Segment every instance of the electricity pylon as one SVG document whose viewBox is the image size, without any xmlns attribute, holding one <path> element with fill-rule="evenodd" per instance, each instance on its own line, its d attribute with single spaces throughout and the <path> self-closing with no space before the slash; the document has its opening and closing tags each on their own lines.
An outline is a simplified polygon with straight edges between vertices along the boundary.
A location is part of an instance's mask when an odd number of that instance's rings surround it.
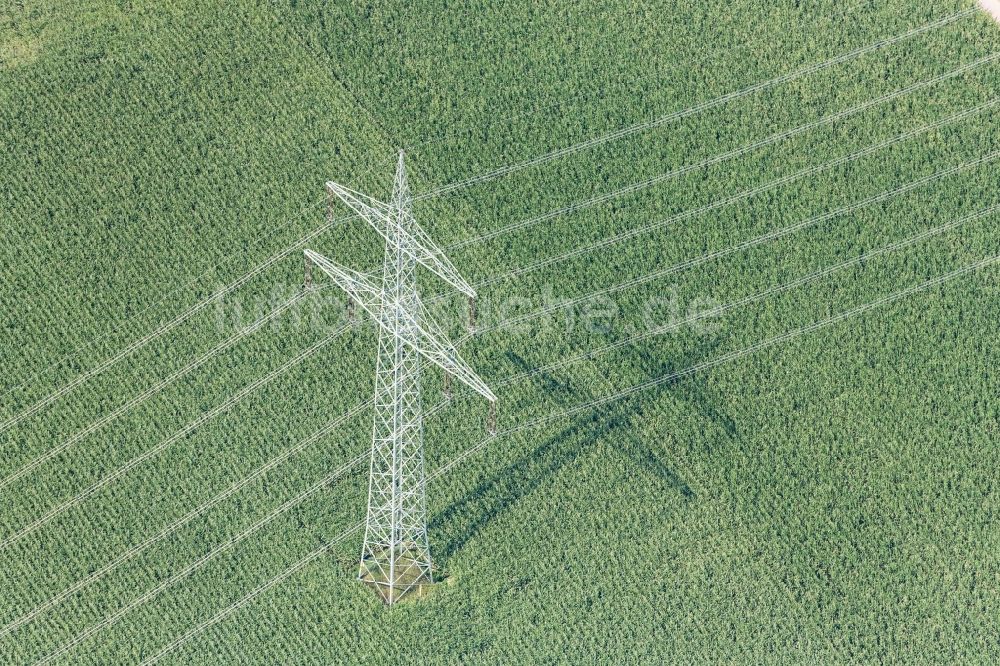
<svg viewBox="0 0 1000 666">
<path fill-rule="evenodd" d="M 379 326 L 374 403 L 374 419 L 367 514 L 359 579 L 375 586 L 389 606 L 413 587 L 434 582 L 426 523 L 426 497 L 420 388 L 421 358 L 429 361 L 445 371 L 446 392 L 450 392 L 449 376 L 453 376 L 490 401 L 489 430 L 495 434 L 496 396 L 462 358 L 422 305 L 416 285 L 416 263 L 423 265 L 470 299 L 470 309 L 477 293 L 414 220 L 403 154 L 400 150 L 391 202 L 386 204 L 332 182 L 326 184 L 328 192 L 342 200 L 386 240 L 381 285 L 368 276 L 336 264 L 312 250 L 305 250 L 306 286 L 311 289 L 311 268 L 317 266 L 348 294 L 351 304 L 358 304 L 373 317 Z"/>
</svg>

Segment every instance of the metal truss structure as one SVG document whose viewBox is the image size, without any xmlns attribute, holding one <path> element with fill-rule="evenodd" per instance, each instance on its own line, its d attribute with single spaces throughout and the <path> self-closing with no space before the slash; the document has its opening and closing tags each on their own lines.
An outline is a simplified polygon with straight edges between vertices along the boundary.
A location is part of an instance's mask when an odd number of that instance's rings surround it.
<svg viewBox="0 0 1000 666">
<path fill-rule="evenodd" d="M 381 284 L 364 274 L 336 264 L 312 250 L 305 250 L 306 288 L 312 288 L 312 266 L 317 267 L 348 294 L 351 305 L 358 304 L 379 324 L 374 403 L 374 420 L 366 526 L 360 566 L 359 579 L 374 586 L 389 606 L 414 587 L 434 583 L 428 538 L 420 381 L 422 360 L 428 361 L 445 371 L 445 390 L 450 396 L 450 380 L 453 376 L 490 402 L 489 429 L 495 433 L 496 395 L 462 358 L 422 305 L 416 282 L 416 265 L 424 266 L 470 299 L 470 318 L 474 316 L 475 291 L 415 221 L 403 154 L 400 150 L 391 201 L 386 204 L 330 181 L 326 185 L 328 193 L 344 202 L 384 238 L 385 246 Z"/>
</svg>

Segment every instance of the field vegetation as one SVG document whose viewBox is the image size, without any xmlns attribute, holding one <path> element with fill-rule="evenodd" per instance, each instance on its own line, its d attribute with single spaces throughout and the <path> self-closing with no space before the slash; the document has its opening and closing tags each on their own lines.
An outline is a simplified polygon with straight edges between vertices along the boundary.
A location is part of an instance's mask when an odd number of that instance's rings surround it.
<svg viewBox="0 0 1000 666">
<path fill-rule="evenodd" d="M 970 0 L 613 2 L 465 4 L 306 0 L 251 3 L 44 1 L 0 11 L 0 230 L 3 373 L 0 379 L 0 661 L 7 663 L 764 663 L 995 663 L 1000 660 L 997 444 L 1000 292 L 997 288 L 1000 28 Z M 380 265 L 378 238 L 340 207 L 328 214 L 322 185 L 328 178 L 385 198 L 398 148 L 406 149 L 418 219 L 480 292 L 480 328 L 461 349 L 500 397 L 500 434 L 486 437 L 484 404 L 463 393 L 444 404 L 439 374 L 428 369 L 425 399 L 431 545 L 440 586 L 389 611 L 355 577 L 365 496 L 376 331 L 345 325 L 343 298 L 332 288 L 301 292 L 303 246 L 363 271 Z M 427 275 L 423 290 L 453 338 L 463 337 L 464 302 Z"/>
</svg>

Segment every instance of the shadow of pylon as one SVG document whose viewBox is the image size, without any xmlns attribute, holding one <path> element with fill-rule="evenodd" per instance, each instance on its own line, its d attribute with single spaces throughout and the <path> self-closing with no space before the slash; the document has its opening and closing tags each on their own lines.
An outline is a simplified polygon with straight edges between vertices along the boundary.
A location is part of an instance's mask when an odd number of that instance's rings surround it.
<svg viewBox="0 0 1000 666">
<path fill-rule="evenodd" d="M 490 523 L 603 438 L 615 435 L 615 449 L 627 455 L 668 489 L 678 492 L 685 501 L 696 499 L 696 494 L 675 470 L 634 434 L 633 420 L 644 417 L 644 409 L 668 392 L 693 405 L 700 415 L 719 424 L 730 437 L 736 433 L 736 426 L 730 418 L 712 405 L 711 396 L 700 386 L 678 390 L 685 380 L 662 384 L 619 401 L 602 404 L 573 417 L 569 425 L 479 484 L 432 518 L 430 525 L 433 533 L 446 535 L 444 544 L 435 550 L 445 562 Z M 665 375 L 696 364 L 711 355 L 718 343 L 709 341 L 670 363 L 659 362 L 647 352 L 633 350 L 635 359 L 651 377 Z M 542 390 L 568 407 L 591 400 L 596 396 L 573 387 L 572 383 L 543 372 L 536 375 L 536 382 Z M 516 354 L 508 353 L 508 357 L 521 370 L 531 370 L 525 360 Z"/>
</svg>

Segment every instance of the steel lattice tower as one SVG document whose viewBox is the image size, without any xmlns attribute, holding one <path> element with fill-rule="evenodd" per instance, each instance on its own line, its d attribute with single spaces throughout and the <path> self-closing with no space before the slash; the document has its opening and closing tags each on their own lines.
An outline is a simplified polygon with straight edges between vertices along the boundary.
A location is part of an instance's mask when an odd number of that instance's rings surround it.
<svg viewBox="0 0 1000 666">
<path fill-rule="evenodd" d="M 420 263 L 470 298 L 471 307 L 476 293 L 415 221 L 402 150 L 400 152 L 391 201 L 388 205 L 329 181 L 327 191 L 342 200 L 384 237 L 385 243 L 381 284 L 375 284 L 371 277 L 340 266 L 311 250 L 305 250 L 307 288 L 311 287 L 311 268 L 314 264 L 346 291 L 352 303 L 360 304 L 379 324 L 374 403 L 374 417 L 367 515 L 359 578 L 376 587 L 387 604 L 392 604 L 413 587 L 433 582 L 432 564 L 428 540 L 420 380 L 422 359 L 428 360 L 446 371 L 446 388 L 451 374 L 490 401 L 490 431 L 495 431 L 495 395 L 458 354 L 422 305 L 416 283 L 416 265 Z"/>
</svg>

